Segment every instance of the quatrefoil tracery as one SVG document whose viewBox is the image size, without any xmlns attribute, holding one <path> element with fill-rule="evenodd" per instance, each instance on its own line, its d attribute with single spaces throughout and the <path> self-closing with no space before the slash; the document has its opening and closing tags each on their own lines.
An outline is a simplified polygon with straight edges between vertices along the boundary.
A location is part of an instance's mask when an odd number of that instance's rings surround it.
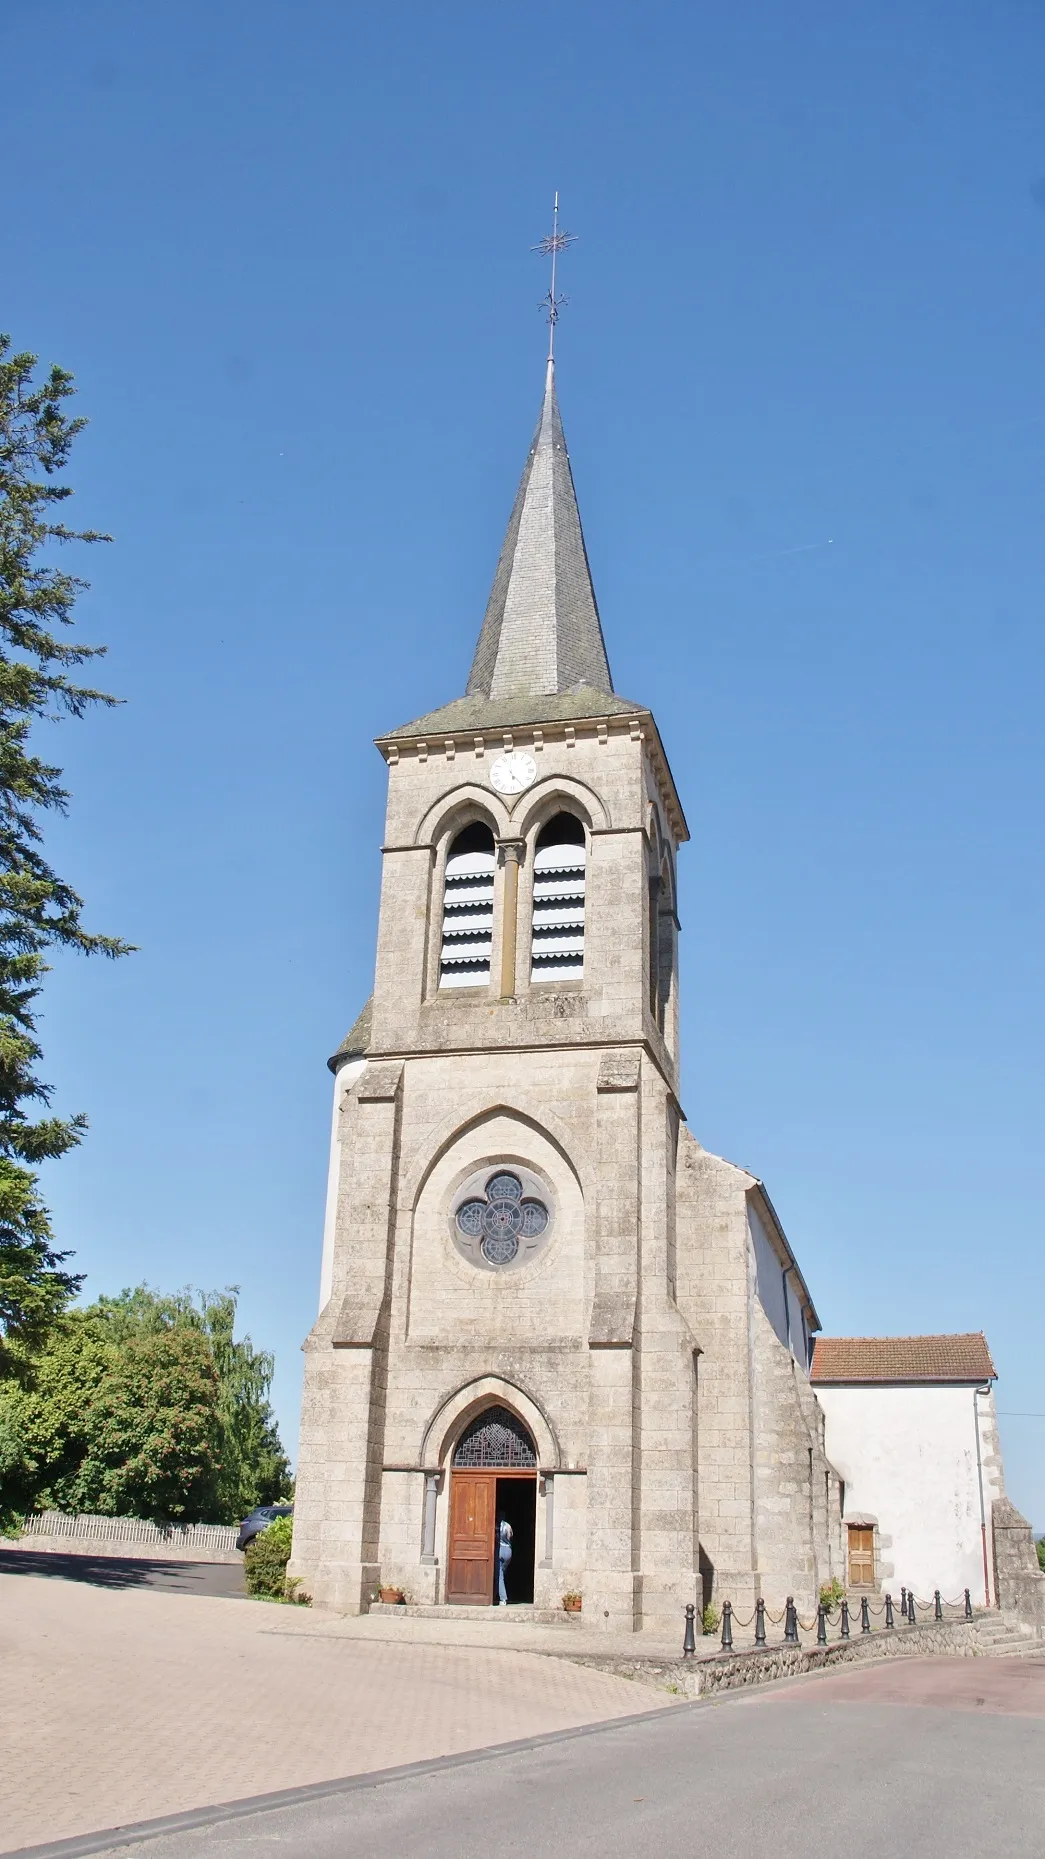
<svg viewBox="0 0 1045 1859">
<path fill-rule="evenodd" d="M 518 1255 L 520 1238 L 535 1239 L 546 1231 L 549 1217 L 547 1206 L 535 1196 L 525 1194 L 518 1176 L 500 1169 L 491 1175 L 485 1186 L 485 1199 L 473 1198 L 464 1201 L 457 1210 L 456 1219 L 461 1234 L 468 1239 L 480 1239 L 480 1252 L 488 1264 L 497 1266 L 511 1264 Z"/>
</svg>

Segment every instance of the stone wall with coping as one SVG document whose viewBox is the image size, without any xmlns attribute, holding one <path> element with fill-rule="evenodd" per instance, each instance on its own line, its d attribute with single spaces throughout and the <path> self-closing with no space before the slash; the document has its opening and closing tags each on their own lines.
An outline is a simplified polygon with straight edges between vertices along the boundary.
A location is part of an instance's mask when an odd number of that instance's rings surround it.
<svg viewBox="0 0 1045 1859">
<path fill-rule="evenodd" d="M 832 1642 L 827 1645 L 771 1646 L 725 1653 L 700 1649 L 694 1659 L 650 1659 L 640 1656 L 587 1654 L 566 1650 L 563 1655 L 576 1662 L 652 1685 L 683 1696 L 696 1697 L 734 1689 L 757 1686 L 843 1664 L 875 1662 L 895 1658 L 932 1655 L 965 1657 L 990 1656 L 993 1646 L 979 1637 L 975 1620 L 926 1624 Z"/>
<path fill-rule="evenodd" d="M 216 1548 L 173 1541 L 141 1542 L 33 1535 L 10 1539 L 0 1537 L 0 1548 L 35 1553 L 70 1555 L 109 1559 L 140 1559 L 192 1563 L 243 1564 L 243 1554 L 233 1548 Z"/>
</svg>

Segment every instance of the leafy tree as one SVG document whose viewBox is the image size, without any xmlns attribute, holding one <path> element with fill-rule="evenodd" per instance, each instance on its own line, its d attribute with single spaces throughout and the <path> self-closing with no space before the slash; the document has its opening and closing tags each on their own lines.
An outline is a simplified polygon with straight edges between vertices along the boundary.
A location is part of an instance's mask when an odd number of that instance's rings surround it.
<svg viewBox="0 0 1045 1859">
<path fill-rule="evenodd" d="M 236 1340 L 234 1334 L 239 1287 L 228 1287 L 224 1292 L 193 1292 L 190 1288 L 165 1296 L 143 1284 L 113 1299 L 103 1298 L 92 1308 L 116 1339 L 174 1328 L 192 1328 L 207 1338 L 218 1379 L 222 1450 L 215 1520 L 236 1521 L 258 1504 L 274 1502 L 291 1495 L 290 1470 L 268 1399 L 275 1364 L 270 1352 L 256 1350 L 249 1336 Z"/>
<path fill-rule="evenodd" d="M 92 1403 L 104 1381 L 115 1369 L 118 1353 L 87 1313 L 73 1311 L 53 1325 L 44 1348 L 29 1358 L 22 1343 L 11 1353 L 15 1371 L 0 1383 L 0 1513 L 9 1520 L 36 1508 L 77 1509 L 80 1467 L 87 1451 L 92 1423 Z"/>
<path fill-rule="evenodd" d="M 69 416 L 63 405 L 75 391 L 72 376 L 56 366 L 38 385 L 34 380 L 37 356 L 13 352 L 9 337 L 0 336 L 0 1370 L 7 1366 L 3 1338 L 41 1339 L 82 1282 L 63 1268 L 69 1253 L 56 1250 L 48 1213 L 40 1197 L 36 1167 L 78 1145 L 87 1123 L 82 1115 L 66 1119 L 39 1113 L 52 1094 L 35 1069 L 42 1055 L 36 1036 L 36 1002 L 49 948 L 63 947 L 115 957 L 128 952 L 129 944 L 84 929 L 81 898 L 43 857 L 41 815 L 66 811 L 69 795 L 61 784 L 61 770 L 36 754 L 31 740 L 35 726 L 117 700 L 76 680 L 78 667 L 105 651 L 63 637 L 84 582 L 57 566 L 54 545 L 109 540 L 94 530 L 73 530 L 58 520 L 58 506 L 72 495 L 71 487 L 55 481 L 85 420 Z"/>
<path fill-rule="evenodd" d="M 34 1509 L 89 1510 L 192 1521 L 235 1522 L 257 1504 L 287 1498 L 293 1486 L 268 1399 L 274 1361 L 269 1353 L 255 1350 L 250 1338 L 234 1339 L 237 1291 L 162 1294 L 144 1285 L 60 1317 L 40 1348 L 18 1341 L 9 1347 L 10 1375 L 0 1383 L 0 1523 Z"/>
<path fill-rule="evenodd" d="M 115 1366 L 97 1391 L 90 1405 L 87 1448 L 74 1485 L 78 1509 L 115 1515 L 132 1515 L 189 1522 L 212 1520 L 217 1506 L 221 1445 L 218 1378 L 205 1337 L 190 1328 L 180 1327 L 128 1338 L 116 1352 Z"/>
</svg>

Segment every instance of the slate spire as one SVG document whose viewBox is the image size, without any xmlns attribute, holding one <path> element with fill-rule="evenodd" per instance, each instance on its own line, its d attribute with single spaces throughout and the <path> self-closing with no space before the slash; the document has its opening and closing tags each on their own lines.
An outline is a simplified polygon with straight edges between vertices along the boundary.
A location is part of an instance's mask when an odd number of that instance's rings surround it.
<svg viewBox="0 0 1045 1859">
<path fill-rule="evenodd" d="M 467 694 L 497 699 L 563 693 L 583 687 L 610 694 L 613 689 L 555 390 L 554 362 L 549 358 L 543 404 L 510 519 L 467 686 Z"/>
</svg>

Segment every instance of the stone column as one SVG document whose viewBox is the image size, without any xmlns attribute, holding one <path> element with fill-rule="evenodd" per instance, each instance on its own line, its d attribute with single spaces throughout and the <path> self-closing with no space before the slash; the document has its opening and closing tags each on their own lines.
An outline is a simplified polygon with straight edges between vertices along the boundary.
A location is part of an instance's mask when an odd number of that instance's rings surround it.
<svg viewBox="0 0 1045 1859">
<path fill-rule="evenodd" d="M 501 907 L 500 990 L 502 1000 L 510 1000 L 515 996 L 518 931 L 518 912 L 519 868 L 525 852 L 525 842 L 520 839 L 507 839 L 499 842 L 499 854 L 504 873 Z"/>
</svg>

